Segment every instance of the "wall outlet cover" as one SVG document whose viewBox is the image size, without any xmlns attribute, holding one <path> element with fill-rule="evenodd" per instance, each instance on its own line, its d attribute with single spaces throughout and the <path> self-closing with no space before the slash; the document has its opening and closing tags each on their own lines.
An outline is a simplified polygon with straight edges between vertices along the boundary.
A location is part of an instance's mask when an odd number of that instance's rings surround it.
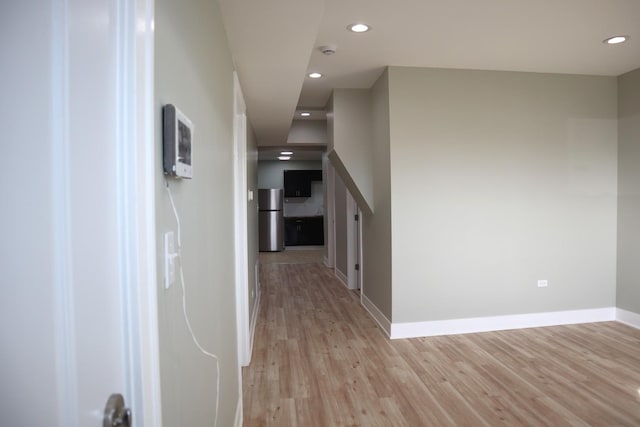
<svg viewBox="0 0 640 427">
<path fill-rule="evenodd" d="M 175 281 L 175 262 L 177 255 L 175 251 L 175 246 L 174 231 L 164 233 L 164 286 L 167 290 Z"/>
</svg>

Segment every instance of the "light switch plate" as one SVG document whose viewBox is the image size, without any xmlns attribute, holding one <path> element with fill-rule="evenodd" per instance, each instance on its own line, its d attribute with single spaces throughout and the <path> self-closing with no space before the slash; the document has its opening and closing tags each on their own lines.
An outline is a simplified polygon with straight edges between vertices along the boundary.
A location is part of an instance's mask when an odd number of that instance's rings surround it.
<svg viewBox="0 0 640 427">
<path fill-rule="evenodd" d="M 177 254 L 175 251 L 175 245 L 174 232 L 170 231 L 164 234 L 164 285 L 167 290 L 175 281 L 175 265 Z"/>
<path fill-rule="evenodd" d="M 537 281 L 537 286 L 540 287 L 547 287 L 548 285 L 548 280 L 541 279 Z"/>
</svg>

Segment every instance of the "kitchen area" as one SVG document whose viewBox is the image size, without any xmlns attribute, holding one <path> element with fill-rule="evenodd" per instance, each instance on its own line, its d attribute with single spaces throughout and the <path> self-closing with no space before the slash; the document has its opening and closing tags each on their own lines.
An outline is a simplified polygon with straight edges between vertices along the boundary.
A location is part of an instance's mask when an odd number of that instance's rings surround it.
<svg viewBox="0 0 640 427">
<path fill-rule="evenodd" d="M 324 247 L 324 211 L 325 207 L 321 153 L 318 160 L 306 160 L 290 161 L 272 160 L 258 161 L 258 168 L 259 250 L 263 252 L 276 252 L 295 249 L 318 249 Z"/>
</svg>

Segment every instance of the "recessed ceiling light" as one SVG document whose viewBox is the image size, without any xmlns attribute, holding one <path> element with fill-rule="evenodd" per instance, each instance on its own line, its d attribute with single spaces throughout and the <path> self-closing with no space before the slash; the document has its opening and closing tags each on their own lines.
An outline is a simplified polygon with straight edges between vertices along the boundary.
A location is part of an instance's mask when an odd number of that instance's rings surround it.
<svg viewBox="0 0 640 427">
<path fill-rule="evenodd" d="M 602 41 L 605 43 L 608 44 L 617 44 L 622 43 L 628 40 L 629 38 L 628 36 L 620 35 L 616 36 L 610 37 Z"/>
<path fill-rule="evenodd" d="M 366 24 L 360 23 L 356 23 L 358 24 L 352 24 L 347 27 L 348 30 L 354 32 L 359 33 L 366 32 L 370 30 L 370 27 Z"/>
<path fill-rule="evenodd" d="M 300 116 L 304 117 L 308 117 L 312 115 L 311 114 L 310 112 L 302 112 L 301 111 Z"/>
<path fill-rule="evenodd" d="M 293 154 L 293 152 L 291 151 L 283 151 L 279 153 L 283 156 L 289 156 Z"/>
<path fill-rule="evenodd" d="M 323 76 L 321 73 L 315 72 L 313 72 L 308 74 L 308 77 L 315 79 L 320 78 Z"/>
<path fill-rule="evenodd" d="M 334 45 L 322 45 L 317 49 L 325 55 L 332 55 L 336 53 L 337 47 Z"/>
<path fill-rule="evenodd" d="M 285 161 L 290 160 L 291 157 L 287 156 L 279 156 L 278 159 L 282 161 Z"/>
</svg>

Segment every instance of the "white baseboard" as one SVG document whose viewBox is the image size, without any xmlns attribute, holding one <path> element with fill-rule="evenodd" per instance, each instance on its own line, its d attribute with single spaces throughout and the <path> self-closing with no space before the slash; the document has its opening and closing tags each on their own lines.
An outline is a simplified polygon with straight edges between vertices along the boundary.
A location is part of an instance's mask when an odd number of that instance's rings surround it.
<svg viewBox="0 0 640 427">
<path fill-rule="evenodd" d="M 234 427 L 242 427 L 243 423 L 243 413 L 242 400 L 242 396 L 240 396 L 240 397 L 237 404 L 235 418 L 234 423 Z"/>
<path fill-rule="evenodd" d="M 252 318 L 250 323 L 249 352 L 249 363 L 250 363 L 252 355 L 253 346 L 254 342 L 255 332 L 259 311 L 260 305 L 261 291 L 259 287 L 258 289 L 254 304 L 254 308 Z"/>
<path fill-rule="evenodd" d="M 639 329 L 640 329 L 640 314 L 629 311 L 623 309 L 617 308 L 616 311 L 616 319 L 617 321 L 633 327 Z"/>
<path fill-rule="evenodd" d="M 334 272 L 335 276 L 347 287 L 348 287 L 348 279 L 346 275 L 336 268 L 335 267 Z"/>
<path fill-rule="evenodd" d="M 329 264 L 329 260 L 327 256 L 324 256 L 323 258 L 323 262 L 325 266 L 330 268 L 331 266 Z"/>
<path fill-rule="evenodd" d="M 409 323 L 391 323 L 390 328 L 390 338 L 395 339 L 473 333 L 526 328 L 608 321 L 616 321 L 616 307 L 607 308 L 526 314 L 445 320 Z"/>
<path fill-rule="evenodd" d="M 362 299 L 363 306 L 386 334 L 392 339 L 412 338 L 432 336 L 449 335 L 529 328 L 610 321 L 618 321 L 640 330 L 640 314 L 614 307 L 567 311 L 535 313 L 527 314 L 458 319 L 407 323 L 391 323 L 375 304 L 363 294 Z"/>
<path fill-rule="evenodd" d="M 363 306 L 378 324 L 385 333 L 390 336 L 391 327 L 391 323 L 389 319 L 379 310 L 377 306 L 366 297 L 366 295 L 362 294 L 361 301 Z"/>
</svg>

